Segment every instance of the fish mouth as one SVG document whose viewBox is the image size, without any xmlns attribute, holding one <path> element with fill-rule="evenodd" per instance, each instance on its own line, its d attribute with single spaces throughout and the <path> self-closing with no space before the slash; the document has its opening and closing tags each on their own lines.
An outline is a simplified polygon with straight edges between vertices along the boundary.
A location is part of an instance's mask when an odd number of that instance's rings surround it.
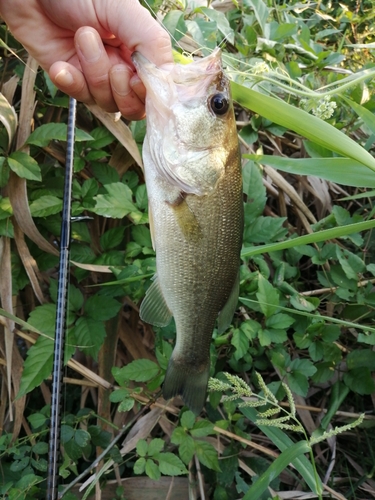
<svg viewBox="0 0 375 500">
<path fill-rule="evenodd" d="M 170 63 L 158 66 L 150 61 L 138 51 L 132 53 L 131 58 L 134 65 L 140 78 L 148 90 L 152 90 L 153 86 L 157 85 L 157 80 L 165 82 L 170 88 L 173 84 L 178 87 L 181 86 L 195 87 L 199 82 L 199 89 L 194 89 L 195 93 L 191 95 L 196 95 L 196 90 L 203 94 L 206 90 L 211 82 L 215 79 L 215 75 L 219 75 L 222 71 L 221 52 L 220 48 L 215 48 L 211 54 L 203 58 L 194 60 L 192 63 L 185 65 Z"/>
</svg>

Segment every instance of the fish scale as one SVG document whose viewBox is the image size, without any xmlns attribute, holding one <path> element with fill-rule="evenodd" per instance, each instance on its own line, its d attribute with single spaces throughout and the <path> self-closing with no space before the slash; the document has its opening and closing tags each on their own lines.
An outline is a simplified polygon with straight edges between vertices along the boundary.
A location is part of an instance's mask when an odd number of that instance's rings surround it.
<svg viewBox="0 0 375 500">
<path fill-rule="evenodd" d="M 176 325 L 176 343 L 168 367 L 163 387 L 163 394 L 166 400 L 180 394 L 185 404 L 198 415 L 205 401 L 210 368 L 210 345 L 215 324 L 219 314 L 219 328 L 223 330 L 229 326 L 237 303 L 243 224 L 242 182 L 239 148 L 234 113 L 230 95 L 229 82 L 222 71 L 220 51 L 216 50 L 209 56 L 184 67 L 179 65 L 166 69 L 156 67 L 136 53 L 133 58 L 138 73 L 146 87 L 147 135 L 144 142 L 143 155 L 153 241 L 156 252 L 157 275 L 142 304 L 140 312 L 142 320 L 161 326 L 167 324 L 173 315 Z"/>
</svg>

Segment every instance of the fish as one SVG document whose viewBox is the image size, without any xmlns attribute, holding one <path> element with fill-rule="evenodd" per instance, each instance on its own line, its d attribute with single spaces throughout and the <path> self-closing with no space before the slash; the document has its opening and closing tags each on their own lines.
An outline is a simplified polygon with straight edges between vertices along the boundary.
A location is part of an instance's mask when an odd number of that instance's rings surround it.
<svg viewBox="0 0 375 500">
<path fill-rule="evenodd" d="M 187 407 L 197 416 L 205 405 L 210 368 L 210 346 L 216 320 L 220 334 L 230 326 L 238 302 L 240 257 L 243 228 L 243 205 L 241 159 L 229 79 L 223 71 L 221 51 L 217 48 L 209 55 L 187 64 L 171 64 L 158 68 L 138 52 L 133 52 L 132 59 L 137 72 L 146 89 L 146 134 L 142 150 L 146 187 L 148 196 L 150 229 L 156 256 L 156 274 L 140 306 L 140 316 L 143 321 L 158 326 L 167 326 L 173 315 L 176 325 L 176 342 L 167 369 L 163 385 L 163 397 L 167 400 L 179 395 Z"/>
</svg>

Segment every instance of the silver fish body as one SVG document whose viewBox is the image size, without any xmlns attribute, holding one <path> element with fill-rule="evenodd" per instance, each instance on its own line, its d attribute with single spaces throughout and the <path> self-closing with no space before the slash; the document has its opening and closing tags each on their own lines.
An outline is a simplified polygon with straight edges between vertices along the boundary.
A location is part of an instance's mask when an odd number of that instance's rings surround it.
<svg viewBox="0 0 375 500">
<path fill-rule="evenodd" d="M 166 68 L 157 68 L 137 53 L 132 56 L 139 75 L 146 87 L 147 135 L 144 142 L 143 155 L 149 204 L 150 223 L 156 255 L 157 274 L 141 306 L 141 319 L 160 326 L 167 325 L 173 315 L 176 323 L 177 337 L 163 387 L 163 395 L 167 399 L 179 394 L 191 410 L 198 414 L 204 405 L 210 368 L 210 344 L 215 323 L 219 314 L 219 329 L 224 330 L 231 322 L 238 298 L 238 278 L 242 240 L 243 218 L 242 184 L 239 148 L 233 107 L 230 95 L 229 82 L 222 70 L 220 51 L 216 50 L 211 55 L 185 66 L 175 64 Z"/>
</svg>

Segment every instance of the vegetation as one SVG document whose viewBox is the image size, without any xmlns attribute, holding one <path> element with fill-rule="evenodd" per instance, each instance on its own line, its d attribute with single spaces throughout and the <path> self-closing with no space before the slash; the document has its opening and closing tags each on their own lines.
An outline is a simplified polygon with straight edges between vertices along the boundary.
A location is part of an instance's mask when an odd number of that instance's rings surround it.
<svg viewBox="0 0 375 500">
<path fill-rule="evenodd" d="M 146 6 L 160 18 L 173 39 L 176 60 L 186 61 L 190 53 L 206 54 L 220 44 L 232 87 L 243 157 L 245 222 L 240 301 L 231 328 L 220 336 L 215 330 L 211 348 L 212 365 L 209 397 L 203 415 L 198 419 L 177 400 L 167 403 L 160 398 L 160 389 L 174 341 L 174 326 L 153 329 L 139 320 L 138 308 L 156 268 L 148 224 L 147 201 L 140 156 L 146 123 L 124 123 L 92 107 L 79 106 L 77 116 L 69 304 L 60 474 L 66 500 L 83 496 L 72 483 L 85 469 L 93 474 L 85 489 L 85 498 L 99 481 L 107 498 L 143 498 L 149 481 L 161 479 L 160 498 L 166 498 L 171 483 L 162 483 L 163 476 L 176 476 L 170 495 L 179 488 L 178 498 L 237 499 L 325 498 L 366 500 L 375 497 L 375 412 L 375 253 L 373 248 L 375 169 L 374 5 L 371 1 L 322 2 L 254 0 L 214 2 L 202 7 L 180 1 L 172 4 L 155 0 Z M 50 392 L 57 290 L 58 242 L 60 233 L 68 98 L 60 93 L 1 24 L 0 169 L 0 287 L 1 307 L 0 365 L 2 379 L 0 405 L 0 496 L 13 500 L 45 498 Z M 91 465 L 106 447 L 105 458 Z"/>
</svg>

